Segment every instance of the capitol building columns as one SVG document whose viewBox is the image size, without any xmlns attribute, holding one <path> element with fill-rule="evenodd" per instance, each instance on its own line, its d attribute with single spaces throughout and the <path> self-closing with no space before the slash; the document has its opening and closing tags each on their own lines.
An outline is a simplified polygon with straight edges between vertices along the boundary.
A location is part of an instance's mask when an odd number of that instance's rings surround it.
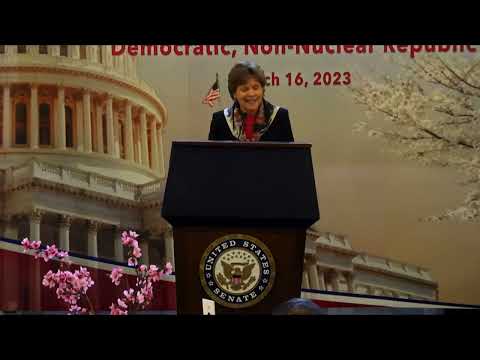
<svg viewBox="0 0 480 360">
<path fill-rule="evenodd" d="M 3 141 L 2 143 L 4 148 L 8 148 L 11 146 L 12 142 L 11 136 L 12 132 L 12 122 L 11 105 L 11 101 L 10 84 L 4 84 L 3 89 L 3 110 L 2 116 L 3 114 Z"/>
<path fill-rule="evenodd" d="M 145 265 L 149 265 L 149 245 L 147 241 L 139 241 L 139 246 L 141 250 L 142 256 L 140 259 L 140 263 Z"/>
<path fill-rule="evenodd" d="M 339 285 L 340 272 L 336 269 L 329 269 L 331 270 L 327 272 L 327 280 L 330 285 L 332 289 L 332 291 L 338 292 L 340 290 Z"/>
<path fill-rule="evenodd" d="M 116 158 L 120 158 L 121 156 L 120 144 L 121 132 L 121 125 L 120 114 L 114 110 L 114 139 L 114 157 Z"/>
<path fill-rule="evenodd" d="M 18 231 L 17 220 L 15 216 L 11 215 L 4 215 L 2 219 L 2 229 L 1 227 L 2 232 L 1 235 L 6 238 L 13 239 L 17 239 L 18 237 Z"/>
<path fill-rule="evenodd" d="M 9 239 L 15 239 L 27 237 L 31 241 L 41 241 L 43 245 L 56 245 L 58 249 L 75 254 L 82 254 L 94 258 L 108 258 L 121 263 L 126 263 L 125 251 L 130 251 L 122 244 L 122 231 L 134 230 L 142 235 L 142 230 L 136 227 L 116 225 L 100 220 L 74 216 L 69 214 L 52 212 L 41 209 L 33 209 L 33 210 L 16 214 L 3 215 L 0 219 L 0 236 Z M 151 237 L 142 236 L 138 243 L 142 253 L 140 263 L 150 265 L 150 257 Z M 173 238 L 169 238 L 166 257 L 173 265 Z"/>
<path fill-rule="evenodd" d="M 87 45 L 86 48 L 86 58 L 88 62 L 96 62 L 96 46 L 94 45 Z"/>
<path fill-rule="evenodd" d="M 59 230 L 59 248 L 65 251 L 70 251 L 70 235 L 71 217 L 66 215 L 60 215 L 59 224 L 58 222 Z"/>
<path fill-rule="evenodd" d="M 306 257 L 306 261 L 304 265 L 303 280 L 303 286 L 307 288 L 316 289 L 324 291 L 327 290 L 327 286 L 326 273 L 330 270 L 318 264 L 314 256 L 310 255 Z"/>
<path fill-rule="evenodd" d="M 157 125 L 157 121 L 154 117 L 151 122 L 150 133 L 151 144 L 152 164 L 152 169 L 156 172 L 160 171 L 159 170 L 159 157 L 158 144 Z"/>
<path fill-rule="evenodd" d="M 112 95 L 107 95 L 106 106 L 106 122 L 107 144 L 107 152 L 111 157 L 115 156 L 114 139 L 114 129 L 113 106 L 113 99 Z"/>
<path fill-rule="evenodd" d="M 65 89 L 60 85 L 57 90 L 57 118 L 55 124 L 55 137 L 56 139 L 55 144 L 57 149 L 62 150 L 66 150 L 66 133 L 65 110 Z"/>
<path fill-rule="evenodd" d="M 125 261 L 124 256 L 124 248 L 121 239 L 122 230 L 117 226 L 114 228 L 114 259 L 119 262 L 123 262 Z"/>
<path fill-rule="evenodd" d="M 60 45 L 48 45 L 49 53 L 51 56 L 60 56 Z"/>
<path fill-rule="evenodd" d="M 125 152 L 126 160 L 133 162 L 134 160 L 134 151 L 133 134 L 132 105 L 130 101 L 126 100 L 125 103 L 125 132 L 126 150 Z"/>
<path fill-rule="evenodd" d="M 322 290 L 326 290 L 327 288 L 325 277 L 325 269 L 322 268 L 317 266 L 318 276 L 317 274 L 318 278 L 319 289 Z"/>
<path fill-rule="evenodd" d="M 301 284 L 302 289 L 308 289 L 310 288 L 308 272 L 307 272 L 304 270 L 302 274 L 302 286 Z"/>
<path fill-rule="evenodd" d="M 159 127 L 157 129 L 158 146 L 159 160 L 159 168 L 160 174 L 165 174 L 164 151 L 163 153 L 163 123 L 161 122 Z"/>
<path fill-rule="evenodd" d="M 88 223 L 88 256 L 94 257 L 98 257 L 98 243 L 97 238 L 98 240 L 98 234 L 99 224 L 97 221 L 93 221 L 89 220 Z"/>
<path fill-rule="evenodd" d="M 35 84 L 31 84 L 30 89 L 30 149 L 37 149 L 39 146 L 39 129 L 38 94 L 38 86 Z"/>
<path fill-rule="evenodd" d="M 318 271 L 316 263 L 313 263 L 311 262 L 307 264 L 308 268 L 308 276 L 310 288 L 319 289 L 320 289 L 320 287 L 318 275 Z"/>
<path fill-rule="evenodd" d="M 88 153 L 92 151 L 92 136 L 91 138 L 92 130 L 91 107 L 91 93 L 87 90 L 83 90 L 83 112 L 82 117 L 84 128 L 83 136 L 84 144 L 84 151 Z"/>
<path fill-rule="evenodd" d="M 142 165 L 147 166 L 149 166 L 148 145 L 147 138 L 147 123 L 146 112 L 144 108 L 142 108 L 140 112 L 140 133 L 141 155 L 141 161 Z"/>
<path fill-rule="evenodd" d="M 175 269 L 174 247 L 173 229 L 170 225 L 169 225 L 164 233 L 164 248 L 166 261 L 171 263 L 174 269 Z"/>
<path fill-rule="evenodd" d="M 29 225 L 30 241 L 41 241 L 40 236 L 40 224 L 41 222 L 42 212 L 38 210 L 34 210 L 29 215 Z"/>
<path fill-rule="evenodd" d="M 75 125 L 76 133 L 76 137 L 75 150 L 78 152 L 83 152 L 88 153 L 85 148 L 84 127 L 84 122 L 83 115 L 84 117 L 83 104 L 83 98 L 81 94 L 76 94 L 74 97 L 74 105 L 76 117 L 76 122 L 75 120 L 76 126 Z"/>
<path fill-rule="evenodd" d="M 344 275 L 345 278 L 347 283 L 348 291 L 350 292 L 354 292 L 356 288 L 355 283 L 355 277 L 353 272 L 345 272 Z"/>
<path fill-rule="evenodd" d="M 428 300 L 438 300 L 438 285 L 431 277 L 428 270 L 415 265 L 407 264 L 394 260 L 358 252 L 353 250 L 346 236 L 327 232 L 319 232 L 310 228 L 307 232 L 307 243 L 304 264 L 302 284 L 302 288 L 324 291 L 330 291 L 340 293 L 352 293 L 397 298 Z"/>
<path fill-rule="evenodd" d="M 97 99 L 96 101 L 95 112 L 96 133 L 96 137 L 95 140 L 94 138 L 96 151 L 103 154 L 104 152 L 103 130 L 103 104 L 101 99 Z"/>
<path fill-rule="evenodd" d="M 2 144 L 0 149 L 28 148 L 33 151 L 42 150 L 73 151 L 86 154 L 100 153 L 146 168 L 159 176 L 165 176 L 163 142 L 163 119 L 150 112 L 144 107 L 134 103 L 130 100 L 94 92 L 84 88 L 78 89 L 66 87 L 62 85 L 45 85 L 33 83 L 15 85 L 7 84 L 2 85 Z M 24 127 L 23 138 L 17 132 Z M 18 106 L 23 106 L 23 112 L 19 112 Z"/>
<path fill-rule="evenodd" d="M 72 45 L 70 46 L 71 50 L 71 55 L 73 59 L 80 59 L 80 46 L 78 45 Z"/>
</svg>

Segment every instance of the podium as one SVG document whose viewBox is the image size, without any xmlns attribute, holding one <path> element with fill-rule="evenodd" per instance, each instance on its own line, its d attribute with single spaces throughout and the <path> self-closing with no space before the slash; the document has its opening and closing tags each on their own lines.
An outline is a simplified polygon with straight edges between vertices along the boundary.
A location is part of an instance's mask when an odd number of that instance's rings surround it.
<svg viewBox="0 0 480 360">
<path fill-rule="evenodd" d="M 202 299 L 206 298 L 215 301 L 216 314 L 271 314 L 274 307 L 292 298 L 300 297 L 306 235 L 306 229 L 319 219 L 319 213 L 311 155 L 311 145 L 295 143 L 255 143 L 206 141 L 202 142 L 173 142 L 168 175 L 161 215 L 173 225 L 175 263 L 177 314 L 203 314 Z"/>
</svg>

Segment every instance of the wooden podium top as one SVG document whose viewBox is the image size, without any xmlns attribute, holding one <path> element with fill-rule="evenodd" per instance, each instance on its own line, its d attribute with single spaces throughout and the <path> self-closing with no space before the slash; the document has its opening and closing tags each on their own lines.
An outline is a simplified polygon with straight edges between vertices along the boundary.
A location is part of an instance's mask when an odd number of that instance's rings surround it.
<svg viewBox="0 0 480 360">
<path fill-rule="evenodd" d="M 310 149 L 312 145 L 311 144 L 301 143 L 271 142 L 251 142 L 229 141 L 173 141 L 171 146 L 198 147 L 205 147 L 216 148 L 220 147 L 227 148 L 236 148 L 234 147 L 243 148 L 273 148 L 277 149 L 282 148 L 306 148 Z"/>
</svg>

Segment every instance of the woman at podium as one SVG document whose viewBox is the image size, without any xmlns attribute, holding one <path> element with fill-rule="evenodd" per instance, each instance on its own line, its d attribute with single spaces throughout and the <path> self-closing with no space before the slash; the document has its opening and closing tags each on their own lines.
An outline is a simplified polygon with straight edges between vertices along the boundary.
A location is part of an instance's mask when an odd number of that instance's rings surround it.
<svg viewBox="0 0 480 360">
<path fill-rule="evenodd" d="M 256 63 L 245 61 L 236 64 L 230 71 L 228 77 L 228 89 L 234 104 L 224 110 L 214 113 L 211 122 L 209 136 L 209 140 L 222 141 L 240 141 L 251 142 L 264 141 L 293 142 L 294 138 L 292 133 L 288 110 L 264 100 L 266 81 L 264 71 Z"/>
</svg>

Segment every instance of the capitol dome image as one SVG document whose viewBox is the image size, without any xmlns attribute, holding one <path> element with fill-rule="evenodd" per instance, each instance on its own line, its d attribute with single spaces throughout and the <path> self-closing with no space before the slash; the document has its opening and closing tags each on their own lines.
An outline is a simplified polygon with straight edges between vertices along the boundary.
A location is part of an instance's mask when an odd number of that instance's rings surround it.
<svg viewBox="0 0 480 360">
<path fill-rule="evenodd" d="M 173 260 L 173 243 L 165 240 L 169 231 L 167 224 L 160 219 L 160 204 L 165 175 L 163 134 L 168 122 L 167 110 L 152 88 L 137 77 L 135 58 L 128 56 L 112 56 L 110 46 L 82 45 L 0 45 L 0 108 L 0 177 L 2 188 L 0 201 L 4 235 L 9 238 L 18 239 L 29 236 L 74 252 L 124 261 L 124 256 L 119 233 L 126 228 L 144 232 L 141 245 L 147 262 L 150 254 L 158 261 L 166 257 Z"/>
</svg>

